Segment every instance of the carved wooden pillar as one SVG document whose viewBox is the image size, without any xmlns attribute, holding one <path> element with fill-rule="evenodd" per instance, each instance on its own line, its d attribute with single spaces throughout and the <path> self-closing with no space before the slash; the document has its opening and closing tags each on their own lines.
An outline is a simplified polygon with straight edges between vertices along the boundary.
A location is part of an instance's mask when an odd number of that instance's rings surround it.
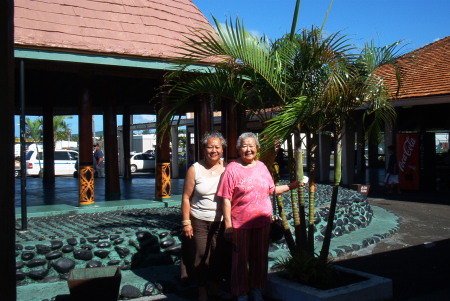
<svg viewBox="0 0 450 301">
<path fill-rule="evenodd" d="M 226 139 L 228 145 L 225 151 L 224 157 L 227 163 L 237 159 L 237 151 L 236 147 L 238 134 L 238 116 L 237 104 L 233 102 L 229 101 L 222 100 L 222 132 Z"/>
<path fill-rule="evenodd" d="M 155 198 L 167 198 L 171 197 L 171 175 L 170 152 L 170 131 L 167 131 L 161 140 L 160 137 L 157 137 L 156 156 L 156 181 Z M 157 121 L 157 128 L 162 119 L 161 115 L 160 117 L 161 112 L 158 112 Z"/>
<path fill-rule="evenodd" d="M 93 157 L 92 121 L 92 101 L 91 101 L 89 88 L 85 86 L 86 87 L 82 87 L 82 94 L 80 99 L 79 112 L 79 205 L 89 205 L 94 203 L 94 180 Z"/>
<path fill-rule="evenodd" d="M 114 102 L 113 100 L 111 105 L 106 105 L 104 108 L 104 113 L 103 124 L 105 143 L 104 149 L 105 155 L 105 177 L 106 175 L 105 184 L 105 192 L 106 200 L 115 200 L 120 199 L 120 186 L 118 164 L 117 126 L 116 113 Z M 114 97 L 113 95 L 109 95 L 110 99 Z"/>
</svg>

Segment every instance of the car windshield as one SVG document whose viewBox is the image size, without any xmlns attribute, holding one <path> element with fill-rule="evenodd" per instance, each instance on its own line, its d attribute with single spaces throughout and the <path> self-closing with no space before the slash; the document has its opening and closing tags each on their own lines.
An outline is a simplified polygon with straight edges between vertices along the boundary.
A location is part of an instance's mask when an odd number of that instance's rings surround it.
<svg viewBox="0 0 450 301">
<path fill-rule="evenodd" d="M 26 160 L 30 160 L 32 155 L 34 152 L 35 151 L 28 151 L 26 154 Z"/>
<path fill-rule="evenodd" d="M 143 154 L 143 159 L 146 160 L 151 160 L 155 159 L 153 155 L 145 154 Z"/>
<path fill-rule="evenodd" d="M 27 152 L 26 156 L 26 160 L 30 160 L 35 151 L 33 150 L 31 150 Z M 42 152 L 39 152 L 37 156 L 36 157 L 37 160 L 41 160 L 43 159 L 43 155 Z"/>
</svg>

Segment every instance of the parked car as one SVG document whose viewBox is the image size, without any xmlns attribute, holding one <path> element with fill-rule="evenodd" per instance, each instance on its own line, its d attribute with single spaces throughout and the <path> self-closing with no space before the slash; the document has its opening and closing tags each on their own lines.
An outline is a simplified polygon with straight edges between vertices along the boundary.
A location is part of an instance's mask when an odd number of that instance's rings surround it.
<svg viewBox="0 0 450 301">
<path fill-rule="evenodd" d="M 137 153 L 131 155 L 130 162 L 131 172 L 135 172 L 139 170 L 154 170 L 156 167 L 156 160 L 155 156 L 153 156 L 147 153 Z"/>
<path fill-rule="evenodd" d="M 55 175 L 73 175 L 74 171 L 76 170 L 75 166 L 78 158 L 78 152 L 70 150 L 55 150 L 54 157 L 55 171 Z M 27 153 L 26 157 L 27 175 L 32 176 L 38 176 L 42 177 L 43 173 L 44 160 L 42 152 L 37 152 L 34 150 L 32 150 Z"/>
</svg>

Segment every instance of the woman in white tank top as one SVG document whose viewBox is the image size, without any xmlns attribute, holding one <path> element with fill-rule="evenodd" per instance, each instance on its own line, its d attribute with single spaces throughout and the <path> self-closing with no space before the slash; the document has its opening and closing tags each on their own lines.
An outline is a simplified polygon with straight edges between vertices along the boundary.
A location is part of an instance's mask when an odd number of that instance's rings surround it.
<svg viewBox="0 0 450 301">
<path fill-rule="evenodd" d="M 225 169 L 225 165 L 222 159 L 223 149 L 226 145 L 226 141 L 220 133 L 214 132 L 205 134 L 202 140 L 204 159 L 195 163 L 188 169 L 184 184 L 182 199 L 182 222 L 185 239 L 184 243 L 194 242 L 193 258 L 183 259 L 188 266 L 189 259 L 193 262 L 192 272 L 188 276 L 193 278 L 198 286 L 199 293 L 198 301 L 208 301 L 208 294 L 222 294 L 219 289 L 219 282 L 228 274 L 226 270 L 230 265 L 229 261 L 230 255 L 223 237 L 224 225 L 222 221 L 222 204 L 221 199 L 215 195 L 221 176 Z M 185 266 L 188 272 L 189 267 Z"/>
</svg>

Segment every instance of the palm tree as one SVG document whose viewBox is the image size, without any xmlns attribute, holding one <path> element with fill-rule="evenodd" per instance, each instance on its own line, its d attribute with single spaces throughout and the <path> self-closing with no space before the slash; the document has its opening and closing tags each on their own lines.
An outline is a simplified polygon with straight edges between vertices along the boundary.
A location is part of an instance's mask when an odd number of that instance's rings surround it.
<svg viewBox="0 0 450 301">
<path fill-rule="evenodd" d="M 351 111 L 362 105 L 366 105 L 372 114 L 379 115 L 379 111 L 392 112 L 386 103 L 380 103 L 382 87 L 382 81 L 372 75 L 370 68 L 361 68 L 369 63 L 351 54 L 354 48 L 343 35 L 335 34 L 325 37 L 320 29 L 303 30 L 300 34 L 291 34 L 271 43 L 263 38 L 257 38 L 248 33 L 238 18 L 234 24 L 230 21 L 222 26 L 214 19 L 217 29 L 217 35 L 204 31 L 196 32 L 197 36 L 183 49 L 186 53 L 185 66 L 198 65 L 215 57 L 217 63 L 209 70 L 192 74 L 177 72 L 168 76 L 164 89 L 167 111 L 162 123 L 168 125 L 171 118 L 176 115 L 192 96 L 208 94 L 214 97 L 234 101 L 261 117 L 261 109 L 272 108 L 279 113 L 276 117 L 268 121 L 266 129 L 261 133 L 262 150 L 261 159 L 271 168 L 277 146 L 290 138 L 291 134 L 299 135 L 301 130 L 316 134 L 328 127 L 334 126 L 340 142 L 342 131 L 342 125 Z M 289 225 L 285 217 L 283 203 L 280 198 L 278 202 L 284 222 L 286 237 L 291 253 L 296 253 L 301 247 L 313 256 L 314 244 L 314 164 L 311 163 L 309 193 L 309 218 L 308 235 L 306 245 L 306 226 L 303 193 L 300 189 L 299 199 L 294 193 L 291 199 L 294 212 L 294 225 L 297 244 L 292 238 Z M 335 168 L 337 169 L 335 182 L 336 190 L 340 182 L 340 147 L 337 146 Z M 302 178 L 302 168 L 301 155 L 297 155 L 297 178 Z M 310 145 L 309 154 L 314 153 Z"/>
<path fill-rule="evenodd" d="M 327 100 L 339 92 L 344 77 L 348 75 L 348 53 L 352 48 L 345 37 L 335 34 L 324 38 L 320 29 L 314 29 L 304 30 L 299 34 L 293 36 L 288 42 L 282 40 L 281 43 L 291 43 L 296 50 L 287 71 L 292 79 L 289 84 L 291 93 L 289 100 L 277 117 L 269 121 L 269 125 L 262 133 L 267 139 L 263 141 L 266 148 L 273 148 L 274 137 L 284 141 L 289 138 L 292 132 L 299 136 L 301 130 L 311 133 L 317 134 L 331 121 L 326 113 L 330 105 Z M 312 257 L 314 253 L 314 199 L 315 185 L 314 172 L 315 164 L 314 160 L 315 146 L 311 143 L 312 139 L 308 145 L 308 152 L 310 164 L 309 177 L 310 177 L 308 206 L 308 231 L 306 231 L 304 192 L 300 188 L 298 207 L 295 202 L 297 198 L 294 193 L 291 198 L 294 215 L 294 224 L 297 246 L 290 252 L 302 250 L 307 251 Z M 297 178 L 301 179 L 303 175 L 303 166 L 300 152 L 297 156 Z"/>
<path fill-rule="evenodd" d="M 31 140 L 36 146 L 37 157 L 38 159 L 40 169 L 41 167 L 41 162 L 40 164 L 41 157 L 39 151 L 38 143 L 42 141 L 42 120 L 41 118 L 37 118 L 33 120 L 27 117 L 25 121 L 25 137 Z"/>
<path fill-rule="evenodd" d="M 213 69 L 215 70 L 193 75 L 176 72 L 167 77 L 167 81 L 165 97 L 166 111 L 162 124 L 169 125 L 169 121 L 192 96 L 207 93 L 237 102 L 259 116 L 260 109 L 272 107 L 285 112 L 293 108 L 300 108 L 303 112 L 290 119 L 280 127 L 275 121 L 273 129 L 263 133 L 268 135 L 269 139 L 262 139 L 262 160 L 270 167 L 276 151 L 274 141 L 285 141 L 295 127 L 298 133 L 306 118 L 311 121 L 307 125 L 312 129 L 318 127 L 321 119 L 316 117 L 325 104 L 323 95 L 327 95 L 337 90 L 342 72 L 334 71 L 341 66 L 340 61 L 349 47 L 337 34 L 323 39 L 319 30 L 315 29 L 302 31 L 302 35 L 295 35 L 294 39 L 285 37 L 272 44 L 264 39 L 259 39 L 250 35 L 238 18 L 234 25 L 230 20 L 223 28 L 214 18 L 217 28 L 217 37 L 208 32 L 198 32 L 198 39 L 192 40 L 185 50 L 187 54 L 185 64 L 194 65 L 213 56 L 223 58 Z M 310 191 L 310 212 L 313 212 L 313 191 Z M 295 252 L 296 247 L 290 244 L 291 252 Z M 314 189 L 314 180 L 309 187 Z M 296 220 L 296 226 L 300 226 L 300 221 Z M 296 207 L 295 197 L 292 207 Z M 285 220 L 286 231 L 289 226 Z M 164 126 L 157 130 L 164 130 Z M 312 213 L 309 219 L 313 219 Z"/>
<path fill-rule="evenodd" d="M 60 141 L 69 139 L 70 135 L 70 130 L 69 126 L 65 120 L 73 117 L 69 116 L 58 115 L 53 117 L 53 128 L 54 146 L 55 146 L 57 141 Z"/>
<path fill-rule="evenodd" d="M 334 219 L 337 203 L 338 190 L 341 179 L 341 170 L 342 138 L 345 133 L 344 126 L 352 121 L 351 113 L 357 109 L 364 106 L 363 119 L 368 119 L 367 116 L 372 116 L 372 121 L 366 131 L 367 135 L 377 135 L 381 130 L 383 123 L 390 124 L 394 122 L 396 117 L 396 113 L 389 101 L 390 96 L 383 79 L 376 74 L 376 69 L 384 65 L 392 65 L 397 75 L 397 81 L 401 80 L 400 72 L 396 65 L 396 60 L 401 54 L 400 42 L 395 43 L 384 47 L 375 47 L 373 42 L 366 44 L 364 48 L 356 59 L 351 61 L 351 77 L 346 77 L 341 90 L 337 98 L 331 100 L 330 102 L 335 104 L 328 113 L 332 116 L 335 140 L 335 152 L 334 161 L 335 167 L 334 180 L 330 207 L 325 235 L 320 254 L 320 257 L 324 262 L 328 257 Z"/>
</svg>

